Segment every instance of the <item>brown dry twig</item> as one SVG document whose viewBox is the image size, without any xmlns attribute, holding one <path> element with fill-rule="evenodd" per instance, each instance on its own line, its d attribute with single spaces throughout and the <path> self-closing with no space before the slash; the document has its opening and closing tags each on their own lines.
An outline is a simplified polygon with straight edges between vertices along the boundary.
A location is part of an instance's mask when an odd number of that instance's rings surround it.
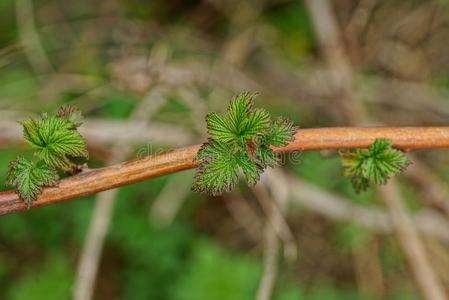
<svg viewBox="0 0 449 300">
<path fill-rule="evenodd" d="M 380 189 L 381 195 L 389 210 L 395 229 L 398 233 L 398 237 L 403 245 L 403 250 L 410 263 L 410 266 L 416 279 L 417 284 L 421 291 L 425 299 L 432 300 L 443 300 L 447 299 L 444 288 L 442 283 L 436 274 L 430 262 L 430 259 L 420 238 L 416 231 L 411 218 L 408 214 L 400 195 L 397 185 L 392 181 Z"/>
<path fill-rule="evenodd" d="M 88 170 L 66 179 L 61 180 L 58 187 L 46 188 L 31 207 L 39 207 L 54 204 L 61 202 L 144 180 L 173 173 L 184 170 L 194 168 L 197 164 L 195 157 L 200 145 L 189 147 L 153 155 L 147 157 L 100 169 Z M 345 127 L 329 128 L 305 129 L 301 130 L 295 135 L 295 140 L 285 147 L 275 148 L 276 152 L 284 152 L 308 150 L 358 148 L 365 148 L 372 144 L 376 139 L 383 138 L 391 140 L 395 148 L 407 150 L 416 149 L 449 148 L 449 127 L 381 127 L 377 128 Z M 27 206 L 13 190 L 0 193 L 0 215 L 23 211 L 27 210 Z"/>
<path fill-rule="evenodd" d="M 322 216 L 327 219 L 333 220 L 339 222 L 348 222 L 367 229 L 377 234 L 391 234 L 395 229 L 392 223 L 391 215 L 385 210 L 375 207 L 365 207 L 354 203 L 348 198 L 329 192 L 314 184 L 289 174 L 288 181 L 289 196 L 293 207 L 297 206 Z M 415 228 L 423 236 L 437 240 L 445 244 L 449 244 L 449 223 L 446 218 L 437 212 L 427 209 L 423 210 L 411 216 Z"/>
</svg>

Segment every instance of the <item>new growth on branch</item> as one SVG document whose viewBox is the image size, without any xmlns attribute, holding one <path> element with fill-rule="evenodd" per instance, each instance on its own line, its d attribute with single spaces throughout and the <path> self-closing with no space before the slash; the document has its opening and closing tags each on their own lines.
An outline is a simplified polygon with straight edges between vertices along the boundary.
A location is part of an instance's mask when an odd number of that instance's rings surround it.
<svg viewBox="0 0 449 300">
<path fill-rule="evenodd" d="M 357 192 L 364 191 L 372 184 L 385 184 L 389 178 L 405 170 L 410 162 L 403 150 L 441 148 L 449 148 L 449 127 L 386 127 L 372 128 L 350 127 L 298 129 L 291 121 L 284 118 L 272 119 L 266 110 L 254 107 L 254 101 L 257 94 L 247 92 L 235 96 L 231 100 L 226 115 L 211 113 L 206 116 L 206 123 L 210 139 L 202 145 L 197 145 L 160 154 L 152 155 L 141 159 L 106 168 L 83 171 L 88 155 L 86 141 L 77 130 L 82 123 L 81 111 L 72 106 L 61 107 L 55 115 L 43 114 L 40 119 L 30 119 L 20 122 L 23 126 L 25 140 L 33 148 L 36 159 L 30 159 L 19 157 L 10 163 L 6 181 L 16 190 L 0 193 L 0 215 L 61 202 L 155 177 L 197 167 L 191 188 L 195 191 L 216 195 L 232 190 L 238 182 L 240 172 L 249 185 L 256 185 L 261 173 L 268 167 L 274 167 L 280 164 L 279 155 L 284 152 L 327 149 L 338 149 L 344 169 L 343 175 L 350 177 L 354 188 Z M 59 180 L 63 172 L 72 176 Z"/>
</svg>

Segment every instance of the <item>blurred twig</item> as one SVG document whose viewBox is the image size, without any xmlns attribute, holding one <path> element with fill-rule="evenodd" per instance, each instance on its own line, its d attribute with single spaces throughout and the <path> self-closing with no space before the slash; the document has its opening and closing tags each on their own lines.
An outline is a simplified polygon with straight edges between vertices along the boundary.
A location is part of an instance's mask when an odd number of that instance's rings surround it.
<svg viewBox="0 0 449 300">
<path fill-rule="evenodd" d="M 284 253 L 286 258 L 290 261 L 295 261 L 297 257 L 297 249 L 295 240 L 292 232 L 286 221 L 278 204 L 271 200 L 267 190 L 265 186 L 261 185 L 254 186 L 254 192 L 260 203 L 267 217 L 268 224 L 278 237 L 283 242 L 284 246 Z"/>
<path fill-rule="evenodd" d="M 447 245 L 443 245 L 441 242 L 434 239 L 425 238 L 425 245 L 430 254 L 434 268 L 436 269 L 442 280 L 445 287 L 449 287 L 449 273 L 447 267 L 449 264 L 449 254 L 448 250 Z"/>
<path fill-rule="evenodd" d="M 89 145 L 100 146 L 107 147 L 115 143 L 118 136 L 125 144 L 135 145 L 142 144 L 167 145 L 180 146 L 185 145 L 194 140 L 193 135 L 188 131 L 176 126 L 164 123 L 154 121 L 149 124 L 141 121 L 121 121 L 94 119 L 87 119 L 80 129 L 81 134 L 85 137 Z M 20 124 L 15 121 L 2 119 L 0 122 L 0 141 L 4 141 L 13 144 L 18 144 L 23 143 L 23 136 Z M 11 118 L 27 118 L 26 114 L 20 112 L 20 117 L 16 117 L 16 113 L 11 113 Z M 5 115 L 0 112 L 3 117 Z M 10 117 L 4 117 L 7 119 Z"/>
<path fill-rule="evenodd" d="M 428 205 L 436 208 L 440 210 L 445 213 L 449 219 L 449 189 L 446 183 L 441 180 L 436 174 L 429 169 L 429 167 L 413 156 L 412 157 L 413 164 L 409 166 L 404 174 L 406 177 L 416 184 L 420 192 L 423 202 Z"/>
<path fill-rule="evenodd" d="M 256 297 L 257 300 L 267 300 L 271 299 L 272 294 L 278 271 L 278 266 L 277 268 L 280 245 L 280 240 L 271 226 L 272 225 L 266 225 L 264 230 L 265 234 L 264 241 L 264 257 L 263 255 L 264 263 L 264 269 L 262 277 L 260 281 L 258 291 Z"/>
<path fill-rule="evenodd" d="M 332 77 L 334 83 L 337 88 L 337 95 L 338 105 L 336 105 L 349 123 L 360 125 L 365 119 L 365 113 L 360 101 L 356 99 L 352 91 L 353 87 L 353 73 L 348 59 L 344 52 L 344 47 L 341 41 L 341 35 L 338 27 L 338 23 L 332 11 L 330 4 L 327 0 L 307 0 L 306 3 L 313 22 L 315 31 L 318 37 L 318 40 L 321 45 L 321 49 L 328 64 Z"/>
<path fill-rule="evenodd" d="M 365 295 L 374 296 L 375 299 L 384 299 L 386 294 L 382 266 L 379 256 L 379 241 L 375 238 L 371 238 L 369 241 L 357 247 L 352 247 L 352 253 L 353 253 L 356 277 L 360 292 Z"/>
<path fill-rule="evenodd" d="M 96 198 L 95 205 L 90 221 L 89 227 L 81 253 L 73 289 L 73 300 L 87 300 L 92 299 L 100 260 L 104 242 L 109 226 L 118 189 L 113 189 L 98 194 Z"/>
<path fill-rule="evenodd" d="M 383 234 L 392 233 L 394 230 L 390 216 L 387 212 L 375 207 L 369 208 L 364 206 L 353 204 L 351 200 L 331 193 L 313 184 L 307 182 L 292 175 L 288 177 L 288 186 L 292 204 L 298 205 L 330 219 L 338 221 L 350 222 L 371 230 L 375 232 Z M 425 236 L 434 238 L 449 244 L 449 223 L 444 217 L 433 211 L 427 210 L 423 210 L 411 217 L 416 229 Z"/>
<path fill-rule="evenodd" d="M 150 209 L 149 216 L 149 220 L 158 227 L 163 228 L 169 226 L 173 221 L 180 208 L 190 191 L 190 183 L 191 173 L 181 173 L 172 175 L 172 176 L 162 190 L 155 199 Z"/>
<path fill-rule="evenodd" d="M 259 216 L 258 211 L 248 203 L 248 202 L 238 190 L 230 193 L 224 194 L 225 203 L 231 215 L 237 224 L 238 223 L 244 230 L 244 231 L 250 240 L 256 242 L 260 241 L 261 233 L 264 227 L 263 221 L 261 216 Z"/>
<path fill-rule="evenodd" d="M 201 99 L 200 93 L 195 88 L 191 87 L 180 87 L 177 91 L 181 101 L 189 108 L 189 110 L 193 125 L 198 133 L 202 136 L 206 136 L 206 128 L 198 120 L 204 119 L 207 113 L 207 108 L 205 103 Z"/>
<path fill-rule="evenodd" d="M 20 46 L 16 43 L 10 45 L 0 49 L 0 68 L 2 68 L 10 64 L 14 61 L 14 56 L 19 52 L 19 48 Z"/>
<path fill-rule="evenodd" d="M 432 266 L 422 243 L 409 216 L 403 203 L 396 184 L 390 183 L 379 189 L 384 200 L 390 212 L 395 229 L 398 233 L 398 237 L 403 245 L 403 249 L 408 259 L 410 265 L 416 278 L 416 281 L 421 290 L 424 297 L 429 300 L 442 300 L 447 299 L 445 293 L 444 289 Z"/>
<path fill-rule="evenodd" d="M 358 52 L 362 35 L 366 29 L 367 24 L 374 8 L 378 4 L 379 0 L 361 0 L 357 5 L 346 27 L 343 32 L 347 40 L 349 45 L 348 49 L 352 54 L 353 59 L 359 63 L 361 59 L 361 53 Z"/>
<path fill-rule="evenodd" d="M 258 0 L 256 1 L 241 1 L 237 2 L 231 14 L 229 14 L 229 28 L 230 36 L 223 47 L 222 54 L 222 63 L 226 63 L 235 66 L 240 67 L 245 61 L 254 46 L 254 37 L 256 30 L 255 24 L 265 5 L 266 1 L 264 0 Z"/>
<path fill-rule="evenodd" d="M 267 300 L 271 299 L 278 271 L 278 261 L 281 240 L 284 244 L 284 254 L 289 261 L 296 260 L 298 251 L 293 234 L 287 224 L 284 214 L 288 206 L 288 193 L 283 174 L 275 170 L 268 170 L 261 179 L 261 184 L 255 187 L 254 191 L 258 199 L 265 211 L 267 218 L 264 233 L 264 271 L 259 286 L 256 298 L 258 300 Z M 280 236 L 276 227 L 281 227 L 284 233 Z"/>
<path fill-rule="evenodd" d="M 16 6 L 17 25 L 19 30 L 20 39 L 29 62 L 37 74 L 47 74 L 51 72 L 53 68 L 47 56 L 46 55 L 38 34 L 35 28 L 35 21 L 32 0 L 15 0 Z"/>
</svg>

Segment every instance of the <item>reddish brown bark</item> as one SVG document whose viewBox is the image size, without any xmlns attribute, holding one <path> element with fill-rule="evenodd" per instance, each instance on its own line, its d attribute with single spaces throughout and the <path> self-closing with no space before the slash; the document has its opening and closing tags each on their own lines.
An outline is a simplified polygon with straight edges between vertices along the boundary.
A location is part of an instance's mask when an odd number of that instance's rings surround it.
<svg viewBox="0 0 449 300">
<path fill-rule="evenodd" d="M 31 208 L 49 205 L 81 197 L 102 191 L 165 175 L 196 167 L 194 159 L 200 146 L 193 146 L 162 153 L 104 168 L 85 171 L 80 174 L 61 180 L 58 187 L 46 188 L 36 201 L 32 204 Z M 273 148 L 278 152 L 286 152 L 308 150 L 356 148 L 366 148 L 376 139 L 383 138 L 391 140 L 396 148 L 409 150 L 418 149 L 449 148 L 449 127 L 412 127 L 390 128 L 342 128 L 335 128 L 302 129 L 295 135 L 295 140 L 285 147 Z M 0 192 L 0 215 L 28 210 L 26 205 L 14 191 Z"/>
<path fill-rule="evenodd" d="M 384 138 L 392 141 L 395 147 L 399 149 L 421 149 L 444 148 L 449 148 L 449 127 L 375 127 L 371 128 L 355 127 L 337 127 L 333 128 L 302 129 L 296 135 L 296 139 L 287 146 L 279 149 L 281 151 L 316 150 L 325 149 L 366 148 L 377 139 Z"/>
</svg>

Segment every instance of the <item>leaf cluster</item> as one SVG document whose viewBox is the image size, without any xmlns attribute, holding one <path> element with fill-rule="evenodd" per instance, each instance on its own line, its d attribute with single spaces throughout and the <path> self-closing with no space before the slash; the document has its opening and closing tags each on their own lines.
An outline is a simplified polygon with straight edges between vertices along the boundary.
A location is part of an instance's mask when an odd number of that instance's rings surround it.
<svg viewBox="0 0 449 300">
<path fill-rule="evenodd" d="M 279 118 L 272 121 L 267 111 L 259 108 L 254 108 L 255 93 L 243 93 L 234 97 L 231 101 L 226 115 L 211 113 L 206 116 L 207 129 L 210 136 L 208 142 L 204 143 L 198 153 L 197 158 L 200 164 L 195 175 L 192 190 L 200 192 L 204 192 L 214 195 L 218 195 L 224 192 L 232 190 L 238 181 L 240 171 L 242 173 L 250 186 L 256 184 L 263 170 L 268 167 L 273 167 L 279 164 L 280 159 L 270 146 L 285 146 L 293 139 L 297 129 L 290 120 Z"/>
<path fill-rule="evenodd" d="M 380 185 L 386 183 L 390 177 L 398 174 L 404 171 L 410 162 L 406 155 L 401 151 L 393 148 L 391 141 L 383 139 L 378 139 L 367 149 L 357 149 L 341 153 L 341 161 L 345 169 L 343 175 L 346 176 L 352 177 L 352 184 L 356 192 L 364 191 L 372 184 Z"/>
<path fill-rule="evenodd" d="M 41 192 L 43 187 L 58 185 L 58 170 L 69 172 L 78 167 L 76 161 L 88 159 L 88 154 L 86 142 L 77 129 L 82 123 L 82 117 L 80 111 L 76 108 L 72 106 L 60 107 L 56 115 L 50 116 L 44 113 L 40 119 L 29 119 L 19 122 L 23 126 L 24 138 L 27 143 L 35 150 L 34 155 L 38 158 L 37 162 L 31 161 L 23 157 L 19 157 L 10 163 L 7 178 L 7 183 L 15 188 L 22 199 L 29 205 L 34 201 Z"/>
</svg>

